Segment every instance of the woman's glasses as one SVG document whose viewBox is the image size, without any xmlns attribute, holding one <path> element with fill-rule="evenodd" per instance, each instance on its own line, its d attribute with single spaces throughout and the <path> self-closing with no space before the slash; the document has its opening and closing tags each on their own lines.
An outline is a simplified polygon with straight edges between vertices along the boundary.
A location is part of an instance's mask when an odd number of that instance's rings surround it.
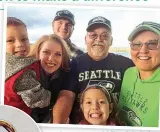
<svg viewBox="0 0 160 132">
<path fill-rule="evenodd" d="M 139 51 L 144 44 L 146 45 L 144 46 L 146 46 L 148 50 L 157 50 L 155 49 L 159 48 L 160 43 L 160 39 L 157 39 L 153 40 L 149 40 L 149 41 L 145 43 L 137 42 L 131 42 L 130 45 L 131 49 L 135 51 Z"/>
</svg>

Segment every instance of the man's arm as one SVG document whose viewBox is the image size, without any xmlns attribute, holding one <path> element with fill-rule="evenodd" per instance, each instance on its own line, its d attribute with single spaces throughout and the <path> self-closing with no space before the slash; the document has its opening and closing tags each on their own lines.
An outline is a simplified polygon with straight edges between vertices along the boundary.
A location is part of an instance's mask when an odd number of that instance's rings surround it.
<svg viewBox="0 0 160 132">
<path fill-rule="evenodd" d="M 61 90 L 57 99 L 56 103 L 53 108 L 53 123 L 62 124 L 66 124 L 68 118 L 71 112 L 72 108 L 75 98 L 75 93 L 71 91 L 67 90 L 62 90 L 62 92 Z"/>
</svg>

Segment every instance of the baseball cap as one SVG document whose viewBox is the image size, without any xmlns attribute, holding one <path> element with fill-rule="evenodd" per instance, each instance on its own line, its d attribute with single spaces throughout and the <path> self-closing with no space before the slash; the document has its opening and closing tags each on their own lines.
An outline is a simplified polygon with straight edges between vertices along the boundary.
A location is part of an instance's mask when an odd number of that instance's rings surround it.
<svg viewBox="0 0 160 132">
<path fill-rule="evenodd" d="M 136 27 L 131 33 L 128 38 L 129 41 L 132 41 L 133 39 L 139 32 L 144 31 L 151 31 L 159 35 L 160 35 L 160 24 L 158 23 L 147 21 L 145 21 L 143 22 L 137 26 Z"/>
<path fill-rule="evenodd" d="M 55 16 L 54 21 L 61 18 L 64 18 L 68 20 L 74 25 L 75 25 L 74 16 L 70 11 L 66 10 L 59 10 L 61 11 L 57 11 Z"/>
<path fill-rule="evenodd" d="M 95 17 L 88 22 L 88 26 L 86 30 L 88 31 L 93 25 L 98 24 L 102 24 L 109 28 L 111 31 L 111 22 L 107 19 L 101 16 L 97 16 L 99 17 Z"/>
</svg>

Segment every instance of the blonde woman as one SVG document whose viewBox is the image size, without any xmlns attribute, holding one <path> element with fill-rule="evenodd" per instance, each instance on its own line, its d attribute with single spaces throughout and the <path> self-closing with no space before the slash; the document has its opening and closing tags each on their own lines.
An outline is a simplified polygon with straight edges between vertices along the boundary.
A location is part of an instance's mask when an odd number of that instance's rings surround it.
<svg viewBox="0 0 160 132">
<path fill-rule="evenodd" d="M 69 70 L 69 53 L 66 46 L 65 42 L 62 39 L 55 35 L 45 35 L 38 39 L 37 41 L 34 48 L 31 53 L 30 52 L 28 56 L 33 56 L 31 57 L 22 58 L 18 58 L 19 64 L 24 66 L 24 68 L 14 74 L 19 76 L 16 78 L 15 85 L 12 85 L 18 89 L 17 95 L 21 95 L 22 96 L 17 99 L 21 99 L 29 110 L 28 114 L 31 115 L 34 120 L 39 123 L 44 122 L 48 122 L 52 116 L 50 115 L 51 111 L 52 108 L 56 100 L 57 96 L 59 92 L 63 87 L 62 85 Z M 45 107 L 39 107 L 40 102 L 35 105 L 37 106 L 35 106 L 31 104 L 39 100 L 46 100 L 45 98 L 41 98 L 41 96 L 36 95 L 38 90 L 47 90 L 51 92 L 51 99 L 49 99 L 49 103 L 48 105 L 47 103 Z M 18 104 L 17 108 L 21 109 L 22 108 L 21 104 Z M 30 102 L 31 106 L 27 104 L 28 100 L 32 100 Z M 34 57 L 38 58 L 36 60 L 32 58 L 34 55 Z M 31 92 L 33 96 L 28 95 L 30 94 Z M 11 98 L 9 95 L 7 98 Z M 12 103 L 8 105 L 11 105 L 15 103 Z M 43 91 L 41 91 L 40 95 Z M 26 66 L 23 65 L 26 64 Z M 25 110 L 24 111 L 27 113 Z"/>
</svg>

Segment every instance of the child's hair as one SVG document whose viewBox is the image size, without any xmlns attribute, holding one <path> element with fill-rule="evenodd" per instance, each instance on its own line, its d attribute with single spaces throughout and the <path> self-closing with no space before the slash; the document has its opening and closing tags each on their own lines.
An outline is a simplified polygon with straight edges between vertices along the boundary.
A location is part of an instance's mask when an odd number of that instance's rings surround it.
<svg viewBox="0 0 160 132">
<path fill-rule="evenodd" d="M 7 26 L 22 26 L 26 27 L 25 23 L 19 19 L 18 19 L 14 17 L 7 17 Z"/>
<path fill-rule="evenodd" d="M 110 106 L 112 102 L 113 106 L 112 111 L 110 114 L 108 119 L 106 123 L 108 122 L 112 122 L 116 124 L 114 125 L 119 125 L 119 120 L 117 118 L 117 104 L 113 96 L 112 97 L 112 93 L 111 95 L 108 90 L 102 86 L 97 84 L 93 84 L 95 85 L 90 85 L 86 87 L 86 88 L 82 93 L 80 96 L 80 104 L 82 104 L 84 100 L 83 101 L 85 92 L 89 90 L 90 89 L 98 89 L 102 91 L 105 95 L 109 103 L 109 107 L 112 107 Z"/>
<path fill-rule="evenodd" d="M 29 54 L 27 55 L 30 57 L 34 57 L 38 59 L 39 59 L 39 53 L 41 49 L 44 42 L 48 41 L 52 40 L 50 41 L 55 41 L 60 44 L 60 45 L 62 49 L 62 61 L 61 68 L 65 71 L 71 70 L 70 69 L 69 65 L 70 57 L 70 53 L 67 45 L 65 41 L 58 36 L 54 34 L 50 34 L 52 35 L 44 35 L 38 39 L 35 43 L 36 44 L 31 45 L 33 46 Z"/>
</svg>

